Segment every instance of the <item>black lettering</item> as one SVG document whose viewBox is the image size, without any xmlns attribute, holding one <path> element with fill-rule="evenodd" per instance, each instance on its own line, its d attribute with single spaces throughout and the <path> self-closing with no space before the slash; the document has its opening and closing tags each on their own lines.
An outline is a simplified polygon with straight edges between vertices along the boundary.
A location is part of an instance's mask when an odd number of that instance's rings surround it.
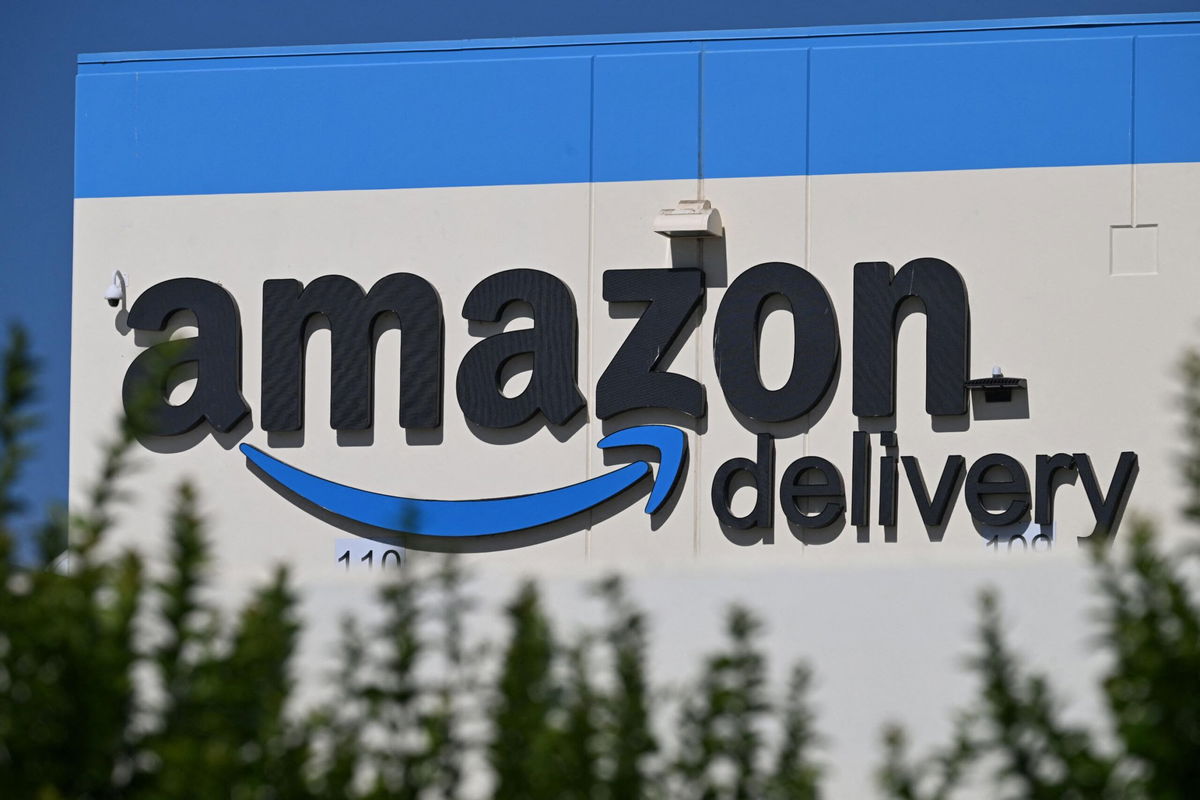
<svg viewBox="0 0 1200 800">
<path fill-rule="evenodd" d="M 840 348 L 836 315 L 829 296 L 820 282 L 807 270 L 789 263 L 772 262 L 757 265 L 739 275 L 726 290 L 718 310 L 714 330 L 714 354 L 718 378 L 728 404 L 751 419 L 762 422 L 783 422 L 803 416 L 816 407 L 832 383 L 837 367 Z M 760 381 L 760 331 L 764 303 L 773 295 L 781 295 L 790 306 L 795 330 L 791 372 L 784 386 L 776 390 L 767 390 Z"/>
<path fill-rule="evenodd" d="M 1080 541 L 1095 541 L 1101 544 L 1108 543 L 1115 534 L 1119 518 L 1128 500 L 1139 471 L 1137 453 L 1125 451 L 1121 453 L 1106 495 L 1101 493 L 1100 485 L 1089 456 L 1083 453 L 1074 454 L 1077 468 L 1094 515 L 1096 523 L 1092 533 L 1085 537 L 1078 537 Z"/>
<path fill-rule="evenodd" d="M 893 527 L 897 525 L 898 488 L 898 477 L 897 458 L 890 456 L 880 457 L 880 476 L 879 519 L 880 525 L 885 527 Z"/>
<path fill-rule="evenodd" d="M 1072 473 L 1072 482 L 1076 468 L 1076 462 L 1073 456 L 1063 453 L 1059 453 L 1052 456 L 1037 454 L 1035 465 L 1035 501 L 1034 522 L 1040 525 L 1047 525 L 1053 522 L 1054 497 L 1055 487 L 1054 482 L 1056 473 L 1060 471 L 1068 471 Z"/>
<path fill-rule="evenodd" d="M 190 310 L 196 318 L 197 335 L 151 346 L 133 360 L 123 379 L 122 396 L 126 414 L 137 421 L 146 434 L 172 436 L 187 432 L 206 420 L 219 432 L 229 432 L 250 412 L 241 394 L 241 342 L 240 317 L 233 297 L 220 285 L 198 278 L 178 278 L 159 283 L 142 292 L 129 310 L 127 324 L 132 329 L 158 331 L 165 330 L 172 316 L 181 311 Z M 165 396 L 170 372 L 186 363 L 196 364 L 196 384 L 188 400 L 177 406 L 170 405 Z"/>
<path fill-rule="evenodd" d="M 869 495 L 871 446 L 869 435 L 866 431 L 854 431 L 853 436 L 851 524 L 858 527 L 869 525 Z"/>
<path fill-rule="evenodd" d="M 773 524 L 774 458 L 774 446 L 772 436 L 760 433 L 757 438 L 757 460 L 753 461 L 743 458 L 730 459 L 719 467 L 714 477 L 711 494 L 714 511 L 722 524 L 735 529 L 771 528 Z M 738 473 L 747 473 L 752 479 L 755 487 L 756 501 L 753 509 L 746 516 L 735 516 L 730 508 L 732 497 L 732 482 Z"/>
<path fill-rule="evenodd" d="M 794 461 L 785 471 L 780 484 L 780 501 L 785 515 L 790 522 L 802 528 L 818 529 L 830 526 L 844 515 L 846 505 L 843 481 L 839 472 L 834 465 L 825 459 L 813 456 L 807 456 Z M 804 498 L 827 501 L 815 515 L 802 512 L 798 501 Z M 809 471 L 822 475 L 822 482 L 814 484 L 802 483 L 804 477 Z"/>
<path fill-rule="evenodd" d="M 1024 468 L 1016 459 L 1004 454 L 988 454 L 977 460 L 972 466 L 966 478 L 965 495 L 966 504 L 972 516 L 981 523 L 998 526 L 1010 525 L 1017 522 L 1029 513 L 1031 504 L 1028 479 Z M 984 503 L 985 498 L 998 495 L 1016 495 L 1004 510 L 990 511 Z M 1008 472 L 1008 478 L 999 480 L 989 480 L 987 476 L 990 471 L 998 468 Z"/>
<path fill-rule="evenodd" d="M 966 413 L 969 358 L 969 309 L 966 286 L 960 273 L 950 264 L 935 258 L 922 258 L 910 262 L 894 275 L 892 266 L 885 262 L 856 263 L 854 274 L 853 412 L 859 417 L 886 417 L 895 414 L 896 376 L 896 345 L 900 306 L 907 297 L 919 298 L 928 319 L 926 342 L 926 411 L 932 415 L 957 415 Z"/>
<path fill-rule="evenodd" d="M 705 389 L 697 380 L 681 375 L 659 370 L 659 364 L 694 312 L 701 304 L 704 294 L 704 273 L 697 269 L 638 269 L 634 270 L 605 270 L 603 278 L 603 298 L 609 302 L 647 302 L 646 309 L 599 379 L 596 386 L 596 415 L 603 420 L 628 410 L 642 408 L 659 408 L 674 409 L 696 418 L 702 417 L 706 409 Z"/>
<path fill-rule="evenodd" d="M 263 289 L 262 427 L 268 431 L 293 431 L 303 428 L 305 351 L 309 318 L 320 315 L 328 320 L 331 330 L 330 426 L 338 430 L 368 430 L 373 422 L 375 327 L 381 318 L 394 317 L 402 332 L 401 349 L 399 422 L 404 427 L 433 428 L 441 425 L 442 397 L 443 323 L 439 296 L 426 280 L 403 272 L 382 277 L 366 295 L 356 282 L 342 275 L 329 275 L 318 278 L 305 287 L 295 279 L 266 280 Z"/>
<path fill-rule="evenodd" d="M 916 457 L 904 455 L 901 459 L 917 505 L 922 518 L 926 526 L 930 541 L 941 542 L 945 530 L 937 531 L 933 529 L 943 525 L 948 521 L 954 492 L 965 465 L 965 457 L 958 455 L 952 455 L 947 458 L 933 498 L 930 499 L 919 463 Z"/>
<path fill-rule="evenodd" d="M 457 399 L 467 419 L 485 427 L 498 428 L 514 427 L 527 421 L 540 411 L 552 425 L 563 425 L 587 405 L 577 386 L 577 321 L 574 299 L 568 287 L 554 275 L 533 269 L 512 269 L 487 277 L 472 289 L 463 306 L 463 317 L 472 321 L 498 323 L 507 305 L 520 301 L 527 302 L 533 309 L 534 327 L 494 334 L 477 343 L 466 355 L 460 365 L 457 378 Z M 510 399 L 502 394 L 500 382 L 501 371 L 508 361 L 523 354 L 532 354 L 533 366 L 529 384 L 519 396 Z"/>
</svg>

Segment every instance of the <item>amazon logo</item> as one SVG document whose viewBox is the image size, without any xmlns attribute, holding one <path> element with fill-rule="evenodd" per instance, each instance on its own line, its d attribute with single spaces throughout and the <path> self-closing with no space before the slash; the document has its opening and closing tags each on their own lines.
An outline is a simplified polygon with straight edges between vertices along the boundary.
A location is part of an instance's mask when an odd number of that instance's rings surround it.
<svg viewBox="0 0 1200 800">
<path fill-rule="evenodd" d="M 445 321 L 440 295 L 428 280 L 409 272 L 382 276 L 367 290 L 346 275 L 325 275 L 305 285 L 296 279 L 269 279 L 262 286 L 260 426 L 267 432 L 300 431 L 304 426 L 305 346 L 314 318 L 324 318 L 331 331 L 330 426 L 339 431 L 369 430 L 374 424 L 375 342 L 382 327 L 401 330 L 399 424 L 406 428 L 439 428 L 444 415 Z M 842 360 L 837 313 L 823 284 L 805 267 L 768 261 L 741 272 L 724 291 L 716 311 L 711 342 L 720 393 L 739 421 L 756 430 L 803 417 L 823 402 Z M 510 269 L 485 277 L 466 295 L 460 317 L 483 335 L 459 360 L 453 386 L 459 411 L 473 425 L 494 429 L 518 427 L 539 415 L 551 426 L 565 426 L 588 406 L 578 383 L 578 317 L 573 293 L 559 277 L 536 269 Z M 148 288 L 129 308 L 127 323 L 132 330 L 165 331 L 177 313 L 191 311 L 198 335 L 149 347 L 133 359 L 121 389 L 127 413 L 137 408 L 151 435 L 176 437 L 204 423 L 228 433 L 251 412 L 241 390 L 241 324 L 236 301 L 223 286 L 198 278 L 174 278 Z M 927 317 L 925 407 L 932 416 L 959 416 L 968 409 L 970 322 L 967 287 L 959 270 L 939 258 L 919 258 L 897 270 L 884 261 L 853 265 L 853 413 L 862 419 L 892 417 L 896 406 L 896 340 L 907 300 Z M 468 500 L 425 499 L 368 492 L 299 470 L 245 443 L 239 448 L 260 475 L 330 513 L 382 529 L 447 537 L 494 535 L 547 524 L 596 506 L 630 489 L 653 471 L 640 460 L 574 485 L 544 488 L 522 496 Z M 594 414 L 604 421 L 638 409 L 666 409 L 698 420 L 707 414 L 708 387 L 662 365 L 695 314 L 705 314 L 706 274 L 697 268 L 611 269 L 603 273 L 602 297 L 608 303 L 641 304 L 641 315 L 596 381 Z M 1035 488 L 1013 458 L 994 454 L 968 470 L 967 502 L 973 516 L 990 524 L 1012 524 L 1028 513 L 1036 494 L 1039 522 L 1052 518 L 1053 492 L 1062 470 L 1082 474 L 1103 538 L 1109 534 L 1136 475 L 1136 455 L 1126 452 L 1105 494 L 1084 454 L 1040 455 Z M 735 528 L 771 527 L 774 489 L 773 438 L 760 432 L 757 459 L 731 459 L 718 469 L 712 489 L 713 511 L 724 525 Z M 828 527 L 845 514 L 847 504 L 841 474 L 831 462 L 811 455 L 785 470 L 780 492 L 787 519 L 800 527 Z M 895 525 L 896 465 L 903 462 L 924 521 L 934 528 L 944 524 L 965 465 L 961 456 L 951 456 L 931 497 L 915 459 L 890 452 L 880 460 L 880 523 Z M 661 454 L 646 511 L 660 510 L 681 479 L 688 444 L 683 431 L 666 425 L 641 425 L 617 431 L 597 443 L 603 449 L 647 444 Z M 781 387 L 769 390 L 760 379 L 762 321 L 768 299 L 779 296 L 789 308 L 793 329 L 790 375 Z M 867 525 L 869 443 L 863 430 L 855 433 L 851 510 L 854 525 Z M 168 402 L 161 376 L 186 363 L 195 365 L 196 387 L 180 405 Z M 732 485 L 743 472 L 758 486 L 759 502 L 748 516 L 730 512 Z M 517 396 L 504 395 L 501 380 L 506 365 L 519 357 L 532 363 L 529 383 Z M 533 327 L 503 331 L 504 314 L 516 302 L 528 307 Z M 1005 511 L 995 513 L 981 498 L 990 495 L 1018 496 Z M 827 499 L 816 515 L 802 512 L 799 499 Z M 881 435 L 882 446 L 895 448 L 893 432 Z"/>
</svg>

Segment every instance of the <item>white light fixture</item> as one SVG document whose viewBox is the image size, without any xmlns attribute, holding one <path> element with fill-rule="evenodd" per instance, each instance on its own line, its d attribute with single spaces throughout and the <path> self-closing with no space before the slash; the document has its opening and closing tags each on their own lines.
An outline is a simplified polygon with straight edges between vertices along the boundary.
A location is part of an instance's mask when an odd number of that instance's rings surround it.
<svg viewBox="0 0 1200 800">
<path fill-rule="evenodd" d="M 124 275 L 118 270 L 113 273 L 112 281 L 105 291 L 104 296 L 109 306 L 116 308 L 125 299 L 125 290 L 126 284 Z"/>
<path fill-rule="evenodd" d="M 654 231 L 662 235 L 674 238 L 722 237 L 723 229 L 719 211 L 711 206 L 709 200 L 685 200 L 679 202 L 676 207 L 660 210 L 654 220 Z"/>
</svg>

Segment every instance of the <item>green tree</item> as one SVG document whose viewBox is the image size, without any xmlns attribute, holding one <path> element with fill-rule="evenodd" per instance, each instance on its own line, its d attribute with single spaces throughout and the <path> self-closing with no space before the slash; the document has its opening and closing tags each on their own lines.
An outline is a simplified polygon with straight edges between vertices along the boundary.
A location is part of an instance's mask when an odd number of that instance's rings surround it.
<svg viewBox="0 0 1200 800">
<path fill-rule="evenodd" d="M 11 493 L 27 455 L 35 370 L 24 335 L 13 331 L 0 361 L 4 394 L 0 401 L 0 629 L 0 784 L 10 797 L 68 798 L 229 796 L 234 797 L 302 796 L 292 790 L 303 783 L 298 772 L 303 744 L 290 738 L 283 710 L 291 689 L 288 666 L 298 627 L 293 616 L 293 597 L 283 572 L 248 601 L 233 626 L 222 626 L 212 608 L 199 601 L 207 550 L 191 489 L 180 486 L 168 528 L 172 546 L 169 577 L 150 591 L 137 554 L 104 552 L 104 537 L 111 527 L 137 431 L 136 421 L 122 421 L 114 438 L 104 449 L 100 472 L 76 517 L 53 516 L 41 531 L 37 564 L 22 567 L 12 553 L 12 514 L 21 507 Z M 147 646 L 138 622 L 161 634 L 161 643 Z M 162 699 L 150 702 L 142 688 L 149 681 L 161 686 Z M 70 542 L 58 569 L 45 568 L 58 556 L 53 543 Z"/>
<path fill-rule="evenodd" d="M 13 514 L 24 506 L 12 493 L 30 449 L 26 438 L 34 423 L 29 409 L 34 397 L 35 369 L 26 337 L 13 328 L 0 361 L 4 396 L 0 400 L 0 579 L 0 785 L 17 797 L 116 797 L 131 767 L 132 744 L 127 725 L 135 700 L 130 668 L 136 658 L 134 622 L 143 588 L 142 562 L 130 553 L 108 561 L 97 557 L 96 548 L 109 521 L 106 509 L 115 493 L 115 480 L 124 467 L 129 435 L 124 429 L 116 442 L 106 449 L 101 475 L 88 494 L 88 506 L 75 523 L 80 533 L 70 554 L 72 573 L 67 577 L 45 567 L 55 555 L 45 544 L 66 538 L 56 527 L 66 523 L 61 517 L 50 522 L 40 538 L 39 564 L 32 568 L 19 567 L 12 549 Z"/>
<path fill-rule="evenodd" d="M 981 596 L 978 652 L 969 665 L 980 681 L 979 698 L 960 715 L 951 743 L 915 762 L 907 752 L 903 731 L 894 726 L 885 731 L 885 762 L 878 776 L 886 796 L 908 800 L 952 797 L 976 766 L 993 765 L 990 783 L 994 790 L 1027 798 L 1120 798 L 1165 800 L 1194 797 L 1200 782 L 1200 599 L 1188 576 L 1194 576 L 1200 551 L 1193 542 L 1173 554 L 1164 551 L 1150 522 L 1138 518 L 1126 542 L 1112 550 L 1098 547 L 1092 551 L 1096 581 L 1098 642 L 1110 661 L 1101 684 L 1111 744 L 1092 730 L 1062 721 L 1061 706 L 1046 678 L 1025 668 L 1007 643 L 996 597 L 988 591 Z M 1182 516 L 1193 524 L 1200 521 L 1200 352 L 1188 352 L 1182 366 L 1185 419 L 1182 474 L 1188 493 Z"/>
<path fill-rule="evenodd" d="M 816 715 L 809 703 L 812 680 L 812 672 L 806 664 L 798 664 L 793 667 L 789 682 L 787 695 L 781 711 L 782 736 L 773 772 L 767 783 L 765 796 L 771 800 L 816 800 L 820 797 L 821 767 L 814 758 L 813 751 L 820 743 L 820 737 L 816 731 Z"/>
<path fill-rule="evenodd" d="M 378 742 L 369 746 L 369 757 L 375 770 L 375 786 L 368 798 L 417 798 L 423 785 L 425 755 L 420 741 L 422 688 L 416 674 L 425 648 L 419 629 L 420 619 L 419 597 L 422 586 L 418 581 L 392 581 L 380 592 L 380 600 L 384 608 L 384 620 L 376 632 L 385 645 L 382 663 L 374 671 L 364 690 L 369 720 L 379 728 Z"/>
<path fill-rule="evenodd" d="M 603 635 L 608 646 L 613 682 L 611 693 L 601 704 L 603 712 L 602 734 L 610 760 L 605 795 L 610 798 L 647 797 L 654 794 L 654 781 L 650 771 L 649 762 L 659 748 L 652 730 L 651 690 L 647 673 L 648 632 L 645 613 L 629 599 L 623 581 L 613 575 L 597 584 L 597 592 L 607 604 L 609 619 Z"/>
<path fill-rule="evenodd" d="M 757 642 L 763 628 L 760 620 L 746 608 L 735 605 L 729 612 L 726 624 L 727 648 L 708 657 L 693 697 L 683 707 L 679 726 L 680 754 L 675 766 L 683 796 L 707 800 L 748 800 L 762 796 L 762 760 L 763 742 L 760 726 L 770 708 L 766 698 L 765 657 Z"/>
<path fill-rule="evenodd" d="M 592 800 L 597 797 L 600 784 L 598 771 L 599 752 L 597 713 L 600 702 L 593 680 L 591 664 L 592 650 L 591 638 L 585 635 L 578 643 L 567 649 L 565 656 L 567 673 L 563 688 L 563 721 L 554 757 L 557 761 L 555 795 L 564 800 Z"/>
<path fill-rule="evenodd" d="M 355 796 L 356 779 L 362 767 L 362 735 L 367 715 L 364 708 L 366 679 L 364 675 L 368 646 L 364 635 L 354 617 L 344 617 L 341 626 L 337 669 L 330 682 L 338 689 L 334 698 L 313 712 L 309 725 L 315 752 L 324 754 L 316 757 L 312 766 L 314 795 L 322 800 L 333 800 Z"/>
<path fill-rule="evenodd" d="M 23 464 L 32 453 L 27 440 L 28 434 L 36 426 L 36 417 L 29 411 L 36 395 L 35 381 L 36 365 L 30 354 L 27 336 L 22 328 L 14 326 L 9 331 L 9 337 L 0 362 L 3 384 L 0 399 L 0 525 L 7 545 L 11 545 L 13 533 L 9 528 L 12 518 L 24 509 L 24 504 L 13 492 Z"/>
<path fill-rule="evenodd" d="M 1200 606 L 1183 570 L 1195 567 L 1197 551 L 1193 546 L 1178 558 L 1167 556 L 1155 545 L 1154 531 L 1146 522 L 1137 522 L 1123 566 L 1110 559 L 1100 559 L 1100 588 L 1105 601 L 1102 614 L 1102 644 L 1113 660 L 1102 686 L 1120 747 L 1117 762 L 1130 777 L 1121 788 L 1126 797 L 1169 798 L 1194 797 L 1200 784 Z"/>
<path fill-rule="evenodd" d="M 510 636 L 497 681 L 491 715 L 492 730 L 489 757 L 496 783 L 493 796 L 497 800 L 549 800 L 555 796 L 558 785 L 558 756 L 553 745 L 561 738 L 555 728 L 554 714 L 561 704 L 562 692 L 554 673 L 556 646 L 550 622 L 542 610 L 539 591 L 533 582 L 524 582 L 506 609 L 510 627 Z"/>
<path fill-rule="evenodd" d="M 451 800 L 459 795 L 464 777 L 463 756 L 470 746 L 463 733 L 465 721 L 464 698 L 475 690 L 476 678 L 470 664 L 483 654 L 482 648 L 471 647 L 465 640 L 464 628 L 466 616 L 473 604 L 464 591 L 465 575 L 456 557 L 445 556 L 434 577 L 438 596 L 438 608 L 440 663 L 439 667 L 441 676 L 434 686 L 435 699 L 433 707 L 426 717 L 425 726 L 429 742 L 429 785 L 435 797 Z"/>
</svg>

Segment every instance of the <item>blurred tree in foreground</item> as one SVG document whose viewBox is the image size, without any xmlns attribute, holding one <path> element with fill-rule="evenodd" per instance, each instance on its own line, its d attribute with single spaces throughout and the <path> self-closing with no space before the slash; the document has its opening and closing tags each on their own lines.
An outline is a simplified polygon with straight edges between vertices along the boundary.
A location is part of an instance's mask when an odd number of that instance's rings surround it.
<svg viewBox="0 0 1200 800">
<path fill-rule="evenodd" d="M 233 613 L 219 607 L 208 584 L 211 554 L 193 489 L 179 485 L 165 529 L 169 560 L 161 578 L 148 577 L 138 554 L 117 552 L 105 539 L 124 498 L 120 480 L 130 470 L 137 420 L 125 420 L 104 453 L 99 476 L 74 516 L 52 515 L 41 534 L 34 564 L 22 564 L 12 551 L 14 514 L 22 508 L 13 490 L 28 452 L 36 374 L 23 333 L 14 329 L 3 351 L 0 435 L 0 794 L 7 798 L 359 798 L 372 800 L 473 797 L 599 800 L 690 797 L 694 787 L 713 798 L 752 798 L 769 788 L 776 798 L 814 798 L 817 780 L 806 678 L 796 680 L 778 709 L 769 701 L 757 619 L 741 608 L 730 612 L 728 651 L 712 655 L 679 724 L 680 754 L 664 753 L 652 728 L 668 705 L 647 675 L 647 620 L 616 577 L 596 583 L 595 595 L 608 611 L 605 623 L 565 641 L 553 628 L 535 583 L 522 584 L 506 608 L 508 635 L 496 659 L 483 659 L 488 644 L 469 643 L 463 631 L 471 605 L 464 592 L 464 576 L 451 558 L 428 570 L 407 568 L 379 591 L 380 623 L 365 631 L 353 618 L 343 622 L 338 666 L 326 698 L 310 708 L 297 707 L 291 665 L 301 631 L 296 593 L 282 569 Z M 715 745 L 735 771 L 728 782 L 695 765 Z M 772 757 L 761 728 L 776 711 L 785 734 Z"/>
<path fill-rule="evenodd" d="M 1045 676 L 1030 672 L 1006 643 L 996 597 L 988 591 L 981 596 L 978 650 L 969 664 L 980 680 L 979 697 L 958 717 L 952 742 L 916 763 L 908 756 L 904 731 L 892 725 L 884 733 L 886 761 L 878 776 L 886 796 L 903 800 L 944 800 L 973 781 L 977 793 L 982 782 L 993 796 L 1032 798 L 1105 798 L 1173 800 L 1200 796 L 1200 599 L 1194 586 L 1200 552 L 1194 542 L 1174 555 L 1157 545 L 1154 527 L 1142 518 L 1134 521 L 1132 533 L 1115 555 L 1099 548 L 1093 551 L 1099 626 L 1098 646 L 1109 661 L 1100 687 L 1109 719 L 1100 731 L 1066 723 L 1056 696 Z M 1200 352 L 1188 352 L 1183 362 L 1185 424 L 1182 472 L 1188 495 L 1183 515 L 1190 524 L 1200 523 Z"/>
<path fill-rule="evenodd" d="M 805 664 L 795 665 L 782 699 L 771 690 L 758 617 L 741 606 L 728 610 L 725 646 L 707 657 L 677 704 L 648 678 L 648 620 L 617 577 L 596 583 L 595 595 L 607 611 L 603 625 L 563 636 L 546 612 L 536 584 L 522 584 L 506 607 L 507 637 L 501 644 L 471 642 L 463 631 L 472 608 L 459 567 L 450 558 L 424 571 L 408 567 L 379 591 L 380 622 L 366 629 L 353 619 L 344 620 L 336 671 L 324 698 L 303 709 L 295 697 L 292 660 L 301 632 L 296 593 L 282 569 L 233 613 L 219 609 L 208 584 L 211 554 L 193 490 L 181 485 L 165 528 L 170 561 L 161 577 L 149 578 L 137 553 L 117 553 L 105 539 L 123 498 L 119 483 L 130 468 L 137 424 L 127 420 L 104 451 L 100 473 L 74 516 L 52 515 L 39 534 L 35 564 L 22 564 L 12 552 L 16 481 L 27 455 L 36 374 L 23 334 L 14 329 L 3 352 L 0 405 L 0 794 L 15 798 L 360 798 L 364 800 L 487 797 L 521 800 L 804 800 L 820 797 L 819 735 L 808 697 L 813 677 Z M 1102 733 L 1066 723 L 1048 680 L 1027 670 L 1007 644 L 995 597 L 982 597 L 978 642 L 971 668 L 981 681 L 978 698 L 957 717 L 951 742 L 918 761 L 909 756 L 901 728 L 887 728 L 880 782 L 884 796 L 914 800 L 952 797 L 967 784 L 989 796 L 1041 798 L 1184 798 L 1200 788 L 1200 608 L 1186 575 L 1197 551 L 1169 558 L 1156 546 L 1150 526 L 1138 521 L 1120 558 L 1096 551 L 1101 644 L 1110 661 L 1103 685 L 1111 729 Z M 1200 356 L 1187 360 L 1189 517 L 1200 521 Z"/>
</svg>

